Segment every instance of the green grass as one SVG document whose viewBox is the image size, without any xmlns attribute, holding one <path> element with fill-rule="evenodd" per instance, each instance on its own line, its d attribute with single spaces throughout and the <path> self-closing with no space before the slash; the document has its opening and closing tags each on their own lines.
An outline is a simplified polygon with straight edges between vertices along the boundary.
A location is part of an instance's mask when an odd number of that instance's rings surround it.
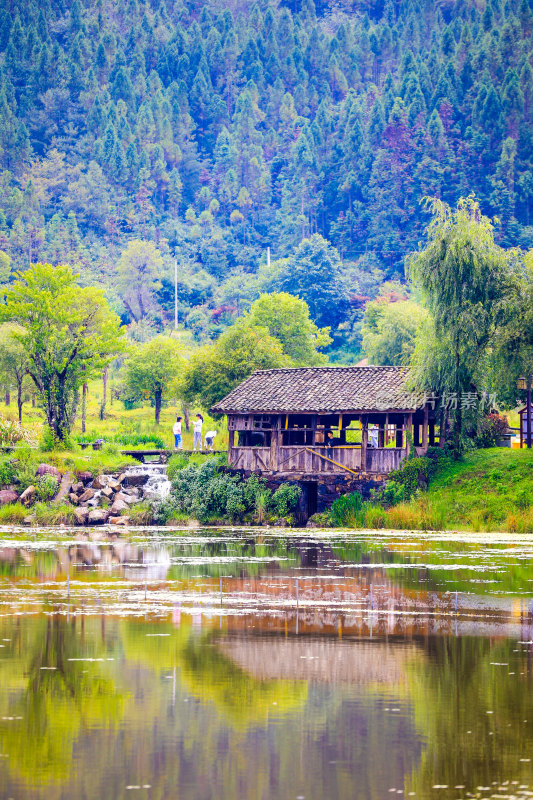
<svg viewBox="0 0 533 800">
<path fill-rule="evenodd" d="M 449 463 L 439 469 L 433 479 L 427 492 L 420 493 L 411 502 L 401 503 L 388 509 L 366 503 L 354 523 L 354 527 L 369 528 L 453 530 L 533 532 L 533 451 L 493 448 L 468 452 L 460 461 Z"/>
<path fill-rule="evenodd" d="M 104 420 L 99 420 L 99 412 L 102 399 L 102 381 L 98 380 L 89 382 L 86 422 L 86 430 L 93 438 L 103 438 L 124 437 L 125 441 L 152 437 L 163 442 L 164 448 L 174 448 L 172 428 L 177 415 L 182 415 L 181 404 L 170 398 L 162 409 L 159 426 L 155 424 L 153 407 L 148 404 L 136 409 L 125 409 L 122 401 L 115 399 L 108 401 Z M 192 421 L 196 412 L 202 413 L 204 420 L 203 432 L 210 429 L 217 430 L 218 434 L 215 440 L 217 449 L 224 450 L 228 448 L 228 433 L 225 419 L 213 420 L 205 409 L 195 406 L 190 409 L 191 429 L 188 433 L 183 423 L 183 449 L 192 449 L 193 440 Z M 38 408 L 32 408 L 28 401 L 23 407 L 23 415 L 22 424 L 33 431 L 40 440 L 43 428 L 43 412 Z M 0 417 L 13 420 L 18 419 L 16 403 L 13 398 L 9 407 L 0 402 Z M 81 409 L 79 409 L 72 433 L 74 439 L 81 434 Z M 112 377 L 108 386 L 108 398 L 110 395 L 114 380 Z M 142 450 L 142 444 L 134 446 Z"/>
</svg>

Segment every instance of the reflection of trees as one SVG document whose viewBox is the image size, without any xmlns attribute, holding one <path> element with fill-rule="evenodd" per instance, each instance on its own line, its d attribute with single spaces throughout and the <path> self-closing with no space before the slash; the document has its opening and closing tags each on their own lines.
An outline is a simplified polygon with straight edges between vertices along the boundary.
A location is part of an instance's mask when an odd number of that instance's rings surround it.
<svg viewBox="0 0 533 800">
<path fill-rule="evenodd" d="M 533 682 L 524 653 L 512 653 L 518 646 L 510 640 L 493 645 L 489 639 L 436 637 L 429 640 L 427 661 L 413 661 L 408 678 L 411 699 L 418 728 L 425 735 L 427 746 L 419 766 L 404 791 L 415 791 L 418 797 L 429 797 L 434 784 L 466 787 L 463 793 L 475 791 L 476 787 L 490 785 L 494 778 L 516 780 L 528 784 L 533 778 L 533 764 L 519 761 L 521 757 L 530 757 L 533 746 Z"/>
<path fill-rule="evenodd" d="M 177 630 L 169 626 L 158 626 L 154 631 L 162 634 L 172 632 L 170 636 L 146 637 L 146 626 L 130 623 L 126 623 L 123 639 L 124 650 L 129 660 L 139 661 L 155 671 L 177 668 L 182 686 L 198 699 L 211 702 L 233 725 L 244 726 L 261 721 L 270 716 L 280 716 L 305 704 L 307 697 L 307 683 L 302 681 L 282 680 L 258 680 L 239 667 L 216 647 L 212 632 L 206 631 L 196 633 L 188 626 L 183 626 Z"/>
<path fill-rule="evenodd" d="M 91 658 L 106 652 L 104 647 L 94 648 L 95 638 L 91 637 L 90 644 L 82 644 L 75 626 L 60 617 L 48 617 L 17 628 L 11 644 L 12 659 L 0 661 L 2 696 L 6 703 L 1 712 L 2 716 L 23 718 L 5 721 L 0 731 L 0 750 L 8 756 L 11 769 L 16 769 L 25 780 L 39 783 L 63 780 L 69 773 L 75 743 L 81 731 L 95 727 L 114 728 L 122 715 L 125 695 L 118 693 L 112 680 L 103 674 L 102 666 L 93 663 L 87 670 L 87 662 L 70 660 L 77 658 Z M 2 626 L 7 630 L 13 635 L 13 629 Z"/>
</svg>

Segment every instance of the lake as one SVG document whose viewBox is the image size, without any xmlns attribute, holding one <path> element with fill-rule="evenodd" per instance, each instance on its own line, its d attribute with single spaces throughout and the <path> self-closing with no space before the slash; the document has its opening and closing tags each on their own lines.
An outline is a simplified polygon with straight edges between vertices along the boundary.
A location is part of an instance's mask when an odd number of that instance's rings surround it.
<svg viewBox="0 0 533 800">
<path fill-rule="evenodd" d="M 18 800 L 132 800 L 148 798 L 206 800 L 336 799 L 379 800 L 394 796 L 426 798 L 533 798 L 533 539 L 524 536 L 263 530 L 193 531 L 137 530 L 132 538 L 100 541 L 82 537 L 79 532 L 34 531 L 25 542 L 17 530 L 0 529 L 0 798 Z"/>
</svg>

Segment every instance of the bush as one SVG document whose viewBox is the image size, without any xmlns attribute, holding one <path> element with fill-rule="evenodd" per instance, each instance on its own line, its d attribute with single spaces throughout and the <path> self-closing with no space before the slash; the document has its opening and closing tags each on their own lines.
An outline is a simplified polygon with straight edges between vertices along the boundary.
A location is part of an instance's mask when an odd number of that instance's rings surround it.
<svg viewBox="0 0 533 800">
<path fill-rule="evenodd" d="M 48 503 L 39 502 L 32 508 L 32 514 L 36 524 L 43 525 L 53 525 L 64 524 L 73 525 L 76 519 L 73 506 L 65 504 L 60 504 L 55 506 L 46 504 Z"/>
<path fill-rule="evenodd" d="M 7 446 L 12 446 L 20 442 L 24 442 L 34 447 L 37 443 L 36 438 L 33 432 L 25 428 L 18 422 L 0 418 L 0 444 Z"/>
<path fill-rule="evenodd" d="M 171 482 L 175 479 L 179 471 L 189 465 L 189 456 L 185 453 L 178 453 L 170 457 L 168 463 L 167 470 L 167 474 L 168 478 Z"/>
<path fill-rule="evenodd" d="M 495 446 L 497 442 L 507 431 L 509 427 L 508 419 L 504 416 L 499 415 L 495 413 L 491 413 L 479 419 L 477 427 L 477 432 L 475 442 L 476 446 L 482 448 L 487 448 Z"/>
<path fill-rule="evenodd" d="M 282 484 L 274 493 L 272 497 L 272 505 L 275 512 L 279 517 L 286 517 L 296 510 L 301 494 L 301 490 L 299 486 L 295 484 Z"/>
<path fill-rule="evenodd" d="M 36 495 L 37 499 L 43 502 L 50 501 L 57 493 L 59 486 L 59 482 L 56 476 L 49 474 L 44 474 L 38 478 L 36 485 Z"/>
<path fill-rule="evenodd" d="M 128 517 L 132 525 L 151 525 L 154 521 L 154 512 L 150 503 L 146 502 L 141 502 L 131 506 L 131 507 L 123 512 L 123 515 Z"/>
<path fill-rule="evenodd" d="M 0 525 L 15 524 L 21 524 L 29 513 L 27 508 L 19 502 L 16 502 L 0 507 Z"/>
<path fill-rule="evenodd" d="M 195 463 L 191 457 L 184 466 L 181 453 L 171 458 L 169 474 L 172 482 L 171 499 L 158 510 L 157 514 L 161 516 L 180 514 L 187 514 L 205 523 L 214 518 L 237 521 L 256 512 L 258 495 L 266 489 L 265 481 L 254 475 L 245 480 L 238 474 L 229 473 L 223 469 L 226 459 L 222 456 L 203 456 L 200 463 Z M 284 509 L 291 506 L 291 498 L 280 496 L 280 500 Z"/>
<path fill-rule="evenodd" d="M 0 485 L 5 486 L 12 484 L 16 478 L 17 468 L 17 462 L 12 458 L 5 456 L 0 456 Z"/>
<path fill-rule="evenodd" d="M 362 523 L 363 517 L 363 503 L 361 495 L 357 492 L 343 495 L 333 502 L 331 509 L 331 517 L 333 524 L 340 527 L 344 526 L 357 527 Z"/>
</svg>

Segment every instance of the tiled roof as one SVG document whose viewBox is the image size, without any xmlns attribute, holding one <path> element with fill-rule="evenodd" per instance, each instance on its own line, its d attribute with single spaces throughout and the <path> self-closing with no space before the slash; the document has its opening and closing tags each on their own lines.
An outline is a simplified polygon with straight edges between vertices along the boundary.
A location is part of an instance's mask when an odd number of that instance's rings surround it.
<svg viewBox="0 0 533 800">
<path fill-rule="evenodd" d="M 255 412 L 259 413 L 320 412 L 339 412 L 381 410 L 414 410 L 420 403 L 420 398 L 414 396 L 404 388 L 409 368 L 390 366 L 355 366 L 351 367 L 324 367 L 257 370 L 212 408 L 213 413 L 240 413 Z"/>
</svg>

